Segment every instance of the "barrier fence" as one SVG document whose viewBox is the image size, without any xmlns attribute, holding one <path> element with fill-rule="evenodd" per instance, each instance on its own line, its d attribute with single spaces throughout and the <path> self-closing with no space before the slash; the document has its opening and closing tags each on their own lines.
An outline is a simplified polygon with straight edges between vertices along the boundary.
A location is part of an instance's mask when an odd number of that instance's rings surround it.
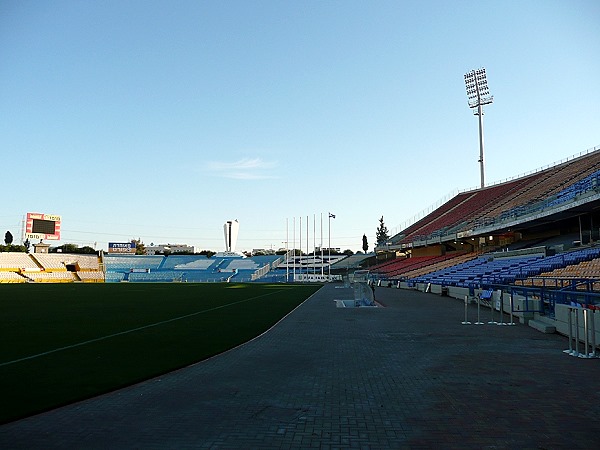
<svg viewBox="0 0 600 450">
<path fill-rule="evenodd" d="M 509 314 L 510 318 L 510 322 L 505 322 L 504 319 L 503 302 L 502 297 L 497 301 L 497 305 L 494 305 L 493 291 L 485 291 L 476 297 L 477 305 L 477 321 L 473 324 L 480 325 L 486 324 L 481 321 L 481 306 L 482 300 L 489 300 L 489 305 L 491 313 L 491 319 L 486 323 L 493 325 L 516 325 L 514 321 L 514 314 L 513 295 L 510 296 L 510 310 Z M 464 320 L 461 324 L 468 325 L 472 324 L 468 317 L 468 312 L 469 296 L 465 294 L 464 301 Z M 498 322 L 494 320 L 494 309 L 498 308 L 500 316 L 500 321 Z"/>
<path fill-rule="evenodd" d="M 579 358 L 599 358 L 600 356 L 596 347 L 595 320 L 596 309 L 585 308 L 578 305 L 568 305 L 568 330 L 569 348 L 563 352 Z M 583 322 L 583 340 L 580 334 L 580 315 Z M 580 352 L 580 346 L 583 342 L 583 352 Z"/>
</svg>

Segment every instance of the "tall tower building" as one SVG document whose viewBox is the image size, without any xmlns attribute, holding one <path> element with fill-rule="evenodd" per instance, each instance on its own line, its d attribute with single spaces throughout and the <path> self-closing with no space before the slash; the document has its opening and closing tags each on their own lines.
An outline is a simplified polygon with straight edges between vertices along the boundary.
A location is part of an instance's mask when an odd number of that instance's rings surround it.
<svg viewBox="0 0 600 450">
<path fill-rule="evenodd" d="M 226 252 L 235 252 L 237 242 L 239 227 L 239 223 L 237 219 L 232 221 L 227 221 L 224 225 L 225 249 Z"/>
</svg>

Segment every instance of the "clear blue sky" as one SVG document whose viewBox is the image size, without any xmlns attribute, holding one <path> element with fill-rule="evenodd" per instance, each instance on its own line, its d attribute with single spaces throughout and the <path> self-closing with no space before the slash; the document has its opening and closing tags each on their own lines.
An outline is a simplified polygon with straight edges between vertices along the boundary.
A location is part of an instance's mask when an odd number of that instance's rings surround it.
<svg viewBox="0 0 600 450">
<path fill-rule="evenodd" d="M 2 156 L 0 231 L 9 230 L 20 242 L 22 218 L 27 211 L 62 215 L 63 242 L 107 248 L 107 242 L 121 242 L 140 237 L 144 243 L 186 243 L 203 249 L 224 250 L 222 223 L 232 219 L 240 220 L 239 250 L 285 247 L 287 219 L 291 242 L 293 220 L 309 216 L 311 247 L 315 214 L 319 245 L 321 212 L 325 246 L 328 239 L 327 212 L 337 215 L 331 222 L 331 244 L 342 249 L 360 250 L 364 233 L 372 247 L 380 216 L 394 233 L 415 215 L 453 192 L 479 186 L 477 119 L 467 105 L 463 74 L 485 66 L 494 103 L 485 108 L 486 181 L 492 183 L 543 167 L 600 144 L 600 3 L 596 0 L 398 1 L 50 1 L 0 1 L 0 145 Z"/>
</svg>

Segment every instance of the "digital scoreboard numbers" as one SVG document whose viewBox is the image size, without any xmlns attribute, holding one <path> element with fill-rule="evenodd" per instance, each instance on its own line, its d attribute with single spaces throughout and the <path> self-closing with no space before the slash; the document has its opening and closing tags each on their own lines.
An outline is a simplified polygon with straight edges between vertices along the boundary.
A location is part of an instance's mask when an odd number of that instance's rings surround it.
<svg viewBox="0 0 600 450">
<path fill-rule="evenodd" d="M 60 240 L 61 220 L 61 216 L 51 214 L 33 213 L 27 213 L 25 232 L 25 237 L 28 239 L 53 240 Z"/>
<path fill-rule="evenodd" d="M 48 220 L 33 220 L 32 229 L 33 234 L 49 234 L 54 235 L 55 233 L 56 225 L 55 227 L 56 222 Z"/>
</svg>

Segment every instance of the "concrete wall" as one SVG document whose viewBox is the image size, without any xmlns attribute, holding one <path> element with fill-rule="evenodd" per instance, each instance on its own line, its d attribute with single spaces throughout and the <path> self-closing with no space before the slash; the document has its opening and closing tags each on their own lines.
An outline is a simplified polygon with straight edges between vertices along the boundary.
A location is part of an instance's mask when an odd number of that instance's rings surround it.
<svg viewBox="0 0 600 450">
<path fill-rule="evenodd" d="M 554 325 L 558 333 L 569 336 L 569 314 L 572 314 L 572 330 L 571 332 L 574 338 L 577 331 L 576 322 L 578 320 L 580 340 L 583 342 L 585 334 L 584 308 L 572 308 L 567 305 L 557 304 L 555 308 L 555 318 L 551 319 L 545 316 L 536 315 L 536 319 Z M 594 331 L 596 345 L 600 344 L 600 311 L 587 310 L 588 325 L 588 338 L 590 342 L 593 339 L 592 330 Z M 575 311 L 572 313 L 569 311 Z"/>
</svg>

